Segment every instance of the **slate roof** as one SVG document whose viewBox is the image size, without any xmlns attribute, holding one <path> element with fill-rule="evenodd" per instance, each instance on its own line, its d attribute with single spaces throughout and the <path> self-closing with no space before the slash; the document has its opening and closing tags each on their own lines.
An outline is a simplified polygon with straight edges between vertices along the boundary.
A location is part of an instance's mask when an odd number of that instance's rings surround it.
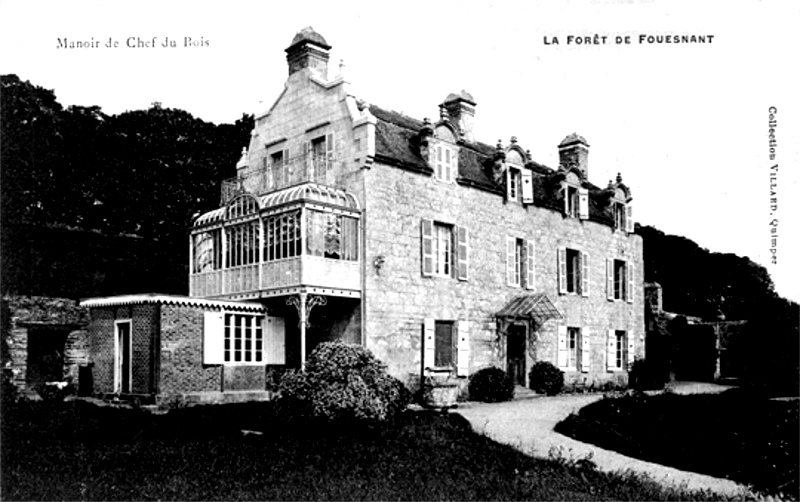
<svg viewBox="0 0 800 502">
<path fill-rule="evenodd" d="M 433 170 L 420 155 L 420 132 L 424 126 L 424 122 L 393 111 L 370 104 L 369 110 L 376 119 L 376 161 L 385 164 L 421 173 L 432 174 Z M 497 148 L 484 143 L 464 141 L 460 146 L 458 167 L 459 173 L 458 183 L 500 195 L 504 194 L 504 187 L 496 182 L 488 175 Z M 531 160 L 525 165 L 533 171 L 534 205 L 561 212 L 563 208 L 563 199 L 559 196 L 558 183 L 563 179 L 564 173 Z M 598 187 L 585 180 L 581 185 L 589 191 L 589 220 L 610 226 L 614 226 L 614 219 L 607 205 L 608 199 L 612 192 Z M 574 133 L 566 137 L 559 146 L 580 140 L 586 145 L 586 140 Z"/>
</svg>

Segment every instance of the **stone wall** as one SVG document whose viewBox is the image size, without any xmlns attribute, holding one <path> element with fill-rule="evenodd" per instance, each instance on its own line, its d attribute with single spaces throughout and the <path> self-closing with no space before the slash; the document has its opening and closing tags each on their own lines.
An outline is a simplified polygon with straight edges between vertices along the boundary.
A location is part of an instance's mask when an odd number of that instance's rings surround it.
<svg viewBox="0 0 800 502">
<path fill-rule="evenodd" d="M 561 324 L 590 330 L 591 368 L 588 373 L 567 372 L 567 380 L 588 378 L 596 382 L 626 378 L 625 372 L 615 374 L 606 370 L 606 337 L 609 329 L 625 330 L 634 336 L 636 356 L 644 356 L 644 321 L 642 241 L 638 235 L 631 235 L 594 222 L 565 217 L 557 211 L 505 201 L 500 196 L 460 185 L 438 182 L 429 176 L 377 164 L 366 175 L 365 232 L 366 250 L 365 325 L 368 348 L 388 364 L 391 372 L 407 381 L 421 370 L 423 318 L 429 317 L 440 320 L 468 320 L 471 345 L 470 374 L 485 366 L 505 367 L 505 343 L 498 333 L 494 314 L 516 296 L 536 292 L 544 292 L 564 316 L 564 320 L 550 320 L 539 329 L 529 349 L 527 368 L 537 359 L 557 363 L 557 326 Z M 421 221 L 423 217 L 449 225 L 465 226 L 469 231 L 469 280 L 461 281 L 453 277 L 423 277 L 421 271 Z M 536 244 L 536 289 L 530 290 L 506 285 L 506 236 L 534 240 Z M 589 297 L 558 294 L 557 249 L 563 246 L 589 253 Z M 606 258 L 614 258 L 634 262 L 634 303 L 606 300 Z M 380 269 L 370 266 L 379 255 L 384 260 Z"/>
<path fill-rule="evenodd" d="M 88 348 L 86 334 L 83 330 L 88 324 L 88 310 L 81 307 L 71 299 L 31 296 L 5 296 L 2 300 L 2 326 L 3 366 L 8 376 L 20 392 L 33 392 L 28 386 L 29 344 L 29 330 L 39 330 L 43 332 L 51 332 L 59 335 L 68 333 L 63 351 L 64 359 L 62 379 L 69 379 L 77 385 L 78 366 L 88 363 Z"/>
</svg>

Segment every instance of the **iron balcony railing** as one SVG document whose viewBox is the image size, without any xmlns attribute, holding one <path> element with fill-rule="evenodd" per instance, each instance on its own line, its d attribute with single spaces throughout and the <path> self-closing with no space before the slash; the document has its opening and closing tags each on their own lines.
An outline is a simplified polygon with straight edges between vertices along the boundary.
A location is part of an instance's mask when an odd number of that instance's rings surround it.
<svg viewBox="0 0 800 502">
<path fill-rule="evenodd" d="M 233 197 L 245 192 L 260 195 L 308 181 L 324 184 L 330 184 L 329 175 L 335 160 L 330 154 L 317 154 L 312 153 L 301 155 L 278 162 L 266 162 L 262 166 L 245 170 L 234 177 L 221 181 L 221 206 L 225 206 Z"/>
</svg>

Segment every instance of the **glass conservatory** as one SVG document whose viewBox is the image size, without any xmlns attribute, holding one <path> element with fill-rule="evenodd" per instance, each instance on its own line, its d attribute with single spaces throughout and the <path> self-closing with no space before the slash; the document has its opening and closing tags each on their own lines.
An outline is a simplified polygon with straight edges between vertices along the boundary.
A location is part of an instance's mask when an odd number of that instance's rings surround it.
<svg viewBox="0 0 800 502">
<path fill-rule="evenodd" d="M 193 224 L 190 247 L 190 295 L 194 297 L 226 299 L 251 299 L 305 292 L 356 298 L 360 297 L 361 281 L 360 256 L 362 252 L 359 229 L 361 212 L 356 198 L 344 190 L 308 182 L 261 196 L 242 193 L 234 196 L 221 207 L 198 217 Z"/>
</svg>

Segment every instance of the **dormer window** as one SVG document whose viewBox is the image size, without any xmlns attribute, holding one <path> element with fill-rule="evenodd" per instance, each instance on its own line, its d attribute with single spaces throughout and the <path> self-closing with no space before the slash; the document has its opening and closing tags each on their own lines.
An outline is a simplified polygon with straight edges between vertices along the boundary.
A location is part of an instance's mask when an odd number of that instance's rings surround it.
<svg viewBox="0 0 800 502">
<path fill-rule="evenodd" d="M 630 201 L 629 191 L 625 186 L 621 184 L 621 180 L 618 175 L 618 181 L 615 188 L 611 183 L 609 187 L 614 189 L 613 197 L 610 203 L 610 209 L 614 224 L 615 229 L 623 232 L 632 233 L 634 229 L 632 217 L 632 207 Z"/>
<path fill-rule="evenodd" d="M 525 161 L 523 155 L 513 146 L 505 153 L 506 159 L 506 178 L 507 200 L 515 202 L 528 204 L 533 203 L 532 174 L 528 169 L 523 168 Z"/>
<path fill-rule="evenodd" d="M 588 190 L 580 186 L 581 179 L 573 172 L 569 172 L 562 186 L 563 188 L 564 214 L 568 217 L 584 219 L 588 219 L 589 214 L 588 201 Z"/>
<path fill-rule="evenodd" d="M 434 178 L 438 181 L 449 183 L 454 183 L 456 179 L 458 171 L 458 150 L 455 144 L 457 139 L 453 131 L 446 125 L 440 125 L 435 129 L 434 138 L 431 145 L 429 163 L 433 169 L 434 173 Z"/>
<path fill-rule="evenodd" d="M 615 229 L 624 231 L 627 227 L 626 208 L 626 204 L 616 201 L 612 203 L 612 208 L 614 216 Z"/>
<path fill-rule="evenodd" d="M 508 199 L 516 202 L 520 202 L 521 196 L 521 192 L 520 188 L 521 182 L 521 172 L 519 168 L 510 166 L 508 169 Z"/>
<path fill-rule="evenodd" d="M 437 144 L 435 147 L 435 154 L 434 168 L 435 178 L 439 181 L 451 183 L 455 181 L 455 175 L 457 171 L 457 153 L 454 147 L 444 144 Z"/>
</svg>

